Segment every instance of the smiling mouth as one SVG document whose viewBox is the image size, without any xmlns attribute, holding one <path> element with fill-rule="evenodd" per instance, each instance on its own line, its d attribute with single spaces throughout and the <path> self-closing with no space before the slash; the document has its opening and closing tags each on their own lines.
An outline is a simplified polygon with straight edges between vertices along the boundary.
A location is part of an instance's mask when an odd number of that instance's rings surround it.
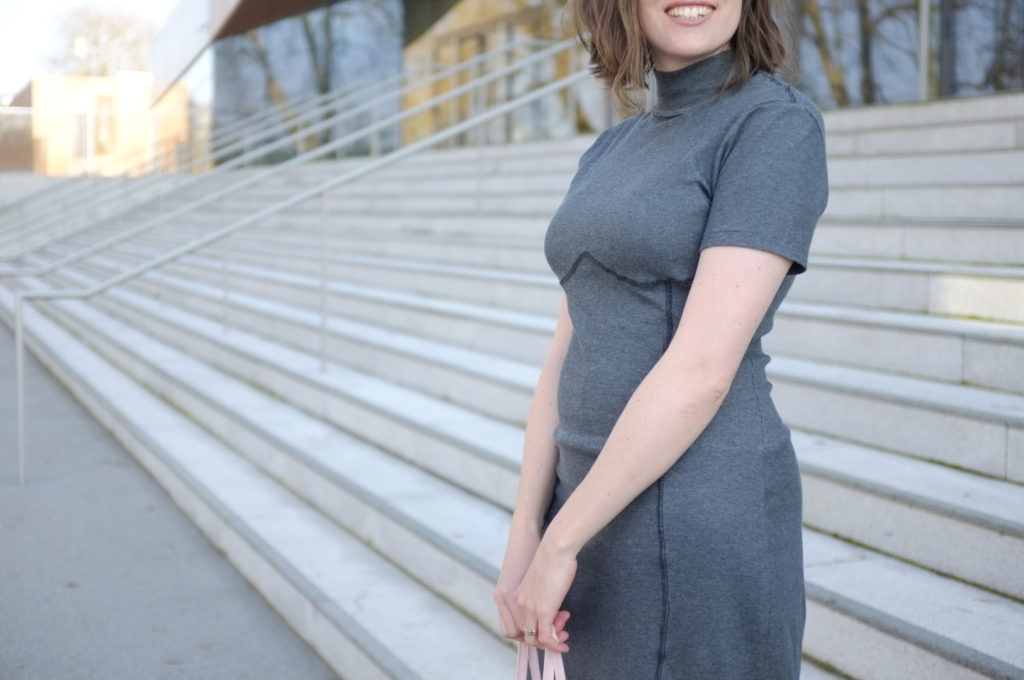
<svg viewBox="0 0 1024 680">
<path fill-rule="evenodd" d="M 705 5 L 678 5 L 668 9 L 666 13 L 671 17 L 678 18 L 691 21 L 700 19 L 708 15 L 713 11 L 712 7 Z"/>
</svg>

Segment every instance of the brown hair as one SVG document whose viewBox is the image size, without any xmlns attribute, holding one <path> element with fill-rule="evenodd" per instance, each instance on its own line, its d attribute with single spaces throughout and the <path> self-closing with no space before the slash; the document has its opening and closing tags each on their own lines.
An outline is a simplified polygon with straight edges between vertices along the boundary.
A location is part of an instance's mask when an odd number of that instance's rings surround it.
<svg viewBox="0 0 1024 680">
<path fill-rule="evenodd" d="M 626 113 L 644 111 L 645 105 L 646 77 L 653 68 L 653 61 L 649 47 L 641 30 L 636 8 L 637 0 L 568 0 L 566 14 L 571 31 L 577 34 L 590 55 L 592 72 L 609 86 L 616 101 Z M 742 0 L 743 4 L 738 29 L 729 42 L 734 54 L 734 66 L 722 90 L 740 88 L 758 71 L 774 72 L 783 68 L 787 52 L 779 20 L 785 21 L 785 0 Z"/>
</svg>

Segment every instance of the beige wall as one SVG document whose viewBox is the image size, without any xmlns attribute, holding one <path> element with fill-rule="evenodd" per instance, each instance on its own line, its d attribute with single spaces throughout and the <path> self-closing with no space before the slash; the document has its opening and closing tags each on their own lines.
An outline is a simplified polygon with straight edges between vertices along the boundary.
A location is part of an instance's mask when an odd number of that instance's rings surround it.
<svg viewBox="0 0 1024 680">
<path fill-rule="evenodd" d="M 150 171 L 156 148 L 165 149 L 188 140 L 187 95 L 182 86 L 175 86 L 157 109 L 151 110 L 152 76 L 143 72 L 122 72 L 113 77 L 77 76 L 42 76 L 32 81 L 30 113 L 34 172 L 47 175 L 69 175 L 92 174 L 115 175 Z M 159 139 L 167 139 L 166 144 L 158 144 Z"/>
</svg>

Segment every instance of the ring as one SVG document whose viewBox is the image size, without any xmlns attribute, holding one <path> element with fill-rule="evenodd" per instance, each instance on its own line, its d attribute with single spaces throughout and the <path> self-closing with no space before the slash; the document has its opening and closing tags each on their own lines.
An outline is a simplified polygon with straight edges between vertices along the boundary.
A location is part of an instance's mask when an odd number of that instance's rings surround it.
<svg viewBox="0 0 1024 680">
<path fill-rule="evenodd" d="M 525 636 L 535 636 L 537 631 L 533 628 L 523 627 L 522 630 Z"/>
</svg>

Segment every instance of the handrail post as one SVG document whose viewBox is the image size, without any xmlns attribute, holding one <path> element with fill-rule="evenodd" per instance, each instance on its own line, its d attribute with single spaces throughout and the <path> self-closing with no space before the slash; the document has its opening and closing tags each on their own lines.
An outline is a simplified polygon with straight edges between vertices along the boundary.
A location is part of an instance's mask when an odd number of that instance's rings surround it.
<svg viewBox="0 0 1024 680">
<path fill-rule="evenodd" d="M 24 373 L 24 331 L 23 308 L 23 292 L 18 290 L 15 294 L 15 350 L 17 430 L 18 472 L 18 483 L 22 488 L 25 484 L 25 432 Z"/>
<path fill-rule="evenodd" d="M 930 0 L 919 0 L 918 5 L 918 70 L 917 93 L 919 101 L 926 101 L 929 95 L 930 55 L 930 30 L 931 26 L 930 7 Z"/>
<path fill-rule="evenodd" d="M 221 298 L 221 302 L 222 330 L 226 335 L 228 331 L 229 282 L 227 260 L 228 254 L 226 250 L 220 259 L 221 265 L 221 281 L 222 285 Z M 225 195 L 220 201 L 220 205 L 222 222 L 222 226 L 228 224 L 227 213 L 227 199 Z"/>
<path fill-rule="evenodd" d="M 326 370 L 326 358 L 327 278 L 327 194 L 324 190 L 320 195 L 320 292 L 319 344 L 320 364 L 321 373 Z"/>
<path fill-rule="evenodd" d="M 375 158 L 381 156 L 382 146 L 381 142 L 383 131 L 379 130 L 371 135 L 370 140 L 370 155 Z M 380 118 L 380 105 L 374 105 L 370 111 L 370 119 L 371 125 L 376 123 Z"/>
<path fill-rule="evenodd" d="M 41 299 L 75 298 L 87 299 L 178 259 L 182 256 L 209 245 L 281 211 L 320 196 L 320 271 L 320 370 L 327 371 L 328 260 L 327 234 L 328 222 L 327 192 L 426 148 L 431 148 L 462 135 L 479 125 L 505 116 L 512 111 L 530 104 L 568 87 L 588 75 L 584 72 L 578 72 L 542 86 L 531 92 L 494 107 L 488 111 L 391 152 L 387 156 L 367 162 L 360 167 L 345 172 L 317 186 L 298 193 L 246 217 L 238 219 L 186 244 L 92 286 L 73 290 L 63 289 L 15 291 L 15 316 L 17 415 L 17 428 L 19 467 L 19 484 L 24 485 L 25 476 L 24 323 L 24 298 Z M 417 114 L 431 104 L 427 103 L 377 122 L 361 133 L 345 136 L 331 143 L 338 148 L 367 134 L 371 134 Z M 432 105 L 454 100 L 473 88 L 505 75 L 499 71 L 486 77 L 483 83 L 467 84 L 438 97 Z M 227 195 L 223 189 L 210 196 L 203 205 L 211 204 Z M 531 57 L 530 62 L 549 55 L 538 54 Z M 281 165 L 282 169 L 296 164 L 294 160 Z M 322 152 L 308 155 L 312 159 Z"/>
</svg>

